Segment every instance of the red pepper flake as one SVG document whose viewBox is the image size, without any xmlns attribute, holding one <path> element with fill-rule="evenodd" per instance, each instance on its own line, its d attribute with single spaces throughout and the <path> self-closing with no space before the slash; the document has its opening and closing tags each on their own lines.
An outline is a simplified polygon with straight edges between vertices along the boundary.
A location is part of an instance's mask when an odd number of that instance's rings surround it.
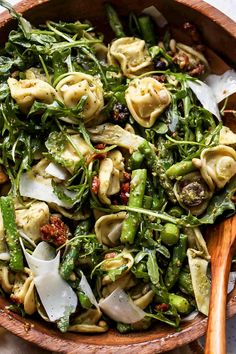
<svg viewBox="0 0 236 354">
<path fill-rule="evenodd" d="M 155 305 L 155 309 L 156 311 L 165 312 L 169 309 L 169 305 L 165 303 L 161 303 L 163 304 L 159 304 Z"/>
<path fill-rule="evenodd" d="M 41 235 L 42 240 L 53 243 L 54 245 L 58 246 L 62 245 L 67 241 L 69 233 L 69 229 L 68 227 L 59 217 L 55 216 L 51 216 L 50 219 L 49 224 L 43 225 L 40 229 L 42 236 Z"/>
<path fill-rule="evenodd" d="M 99 188 L 100 184 L 100 180 L 99 180 L 98 176 L 94 176 L 92 182 L 92 184 L 91 189 L 93 193 L 97 195 Z"/>
</svg>

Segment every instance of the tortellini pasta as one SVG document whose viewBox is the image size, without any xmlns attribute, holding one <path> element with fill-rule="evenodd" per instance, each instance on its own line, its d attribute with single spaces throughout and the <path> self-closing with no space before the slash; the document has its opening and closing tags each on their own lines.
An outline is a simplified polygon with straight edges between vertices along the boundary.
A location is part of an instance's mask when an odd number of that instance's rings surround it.
<svg viewBox="0 0 236 354">
<path fill-rule="evenodd" d="M 220 131 L 219 140 L 219 144 L 226 145 L 236 145 L 236 135 L 229 127 L 223 126 L 222 125 L 222 129 Z"/>
<path fill-rule="evenodd" d="M 3 263 L 0 263 L 0 285 L 3 290 L 7 293 L 11 293 L 13 286 L 11 276 L 11 274 L 8 266 Z"/>
<path fill-rule="evenodd" d="M 207 275 L 208 264 L 210 260 L 210 256 L 204 239 L 199 228 L 186 228 L 185 231 L 188 237 L 188 245 L 189 247 L 187 251 L 188 260 L 193 288 L 198 310 L 203 314 L 208 315 L 210 298 L 210 294 L 211 286 L 210 281 Z"/>
<path fill-rule="evenodd" d="M 152 61 L 146 46 L 145 41 L 138 38 L 132 37 L 125 37 L 117 39 L 113 42 L 109 48 L 108 53 L 108 63 L 115 66 L 119 65 L 124 75 L 130 78 L 133 78 L 143 73 L 149 69 L 151 70 Z"/>
<path fill-rule="evenodd" d="M 49 223 L 49 208 L 47 204 L 43 202 L 36 202 L 32 204 L 31 204 L 29 208 L 21 209 L 15 211 L 16 219 L 17 226 L 21 229 L 22 229 L 25 234 L 34 241 L 36 241 L 40 239 L 41 235 L 40 230 L 41 226 L 42 226 Z"/>
<path fill-rule="evenodd" d="M 114 257 L 112 258 L 108 258 L 103 261 L 101 265 L 101 270 L 107 274 L 103 276 L 102 281 L 102 285 L 106 285 L 111 283 L 128 273 L 132 267 L 134 263 L 134 260 L 132 255 L 127 250 L 123 250 L 123 252 L 118 254 Z M 116 270 L 117 274 L 115 275 L 114 276 Z"/>
<path fill-rule="evenodd" d="M 107 331 L 108 327 L 105 321 L 99 321 L 102 315 L 102 312 L 98 309 L 88 309 L 88 310 L 84 312 L 78 316 L 73 320 L 73 324 L 69 327 L 69 331 L 75 332 L 86 333 L 102 333 Z"/>
<path fill-rule="evenodd" d="M 128 213 L 124 212 L 120 212 L 116 214 L 106 215 L 105 215 L 101 217 L 96 221 L 95 226 L 95 232 L 98 239 L 100 243 L 110 247 L 112 247 L 116 246 L 119 242 L 120 236 L 121 234 L 122 224 Z"/>
<path fill-rule="evenodd" d="M 196 167 L 200 168 L 201 175 L 208 185 L 213 192 L 216 186 L 219 189 L 223 188 L 236 173 L 236 152 L 233 148 L 223 145 L 218 145 L 218 146 L 211 148 L 204 149 L 201 154 L 200 159 L 193 159 L 193 163 L 194 163 Z"/>
<path fill-rule="evenodd" d="M 116 194 L 120 191 L 120 186 L 121 172 L 124 168 L 122 153 L 118 150 L 114 150 L 113 152 L 109 153 L 107 158 L 103 159 L 100 164 L 99 175 L 98 175 L 100 183 L 98 190 L 98 196 L 101 202 L 110 206 L 111 202 L 109 196 Z"/>
<path fill-rule="evenodd" d="M 33 274 L 29 268 L 24 268 L 24 272 L 17 273 L 15 279 L 15 280 L 10 298 L 15 302 L 19 304 L 23 304 L 25 312 L 30 315 L 32 315 L 37 309 L 36 302 L 36 298 L 34 285 L 33 278 Z"/>
<path fill-rule="evenodd" d="M 82 116 L 85 122 L 89 121 L 101 111 L 104 105 L 103 93 L 103 89 L 101 81 L 99 79 L 87 74 L 80 72 L 75 72 L 63 79 L 57 84 L 56 89 L 60 98 L 64 103 L 67 107 L 71 108 L 76 106 L 80 101 L 82 97 L 87 97 L 85 105 L 83 109 Z"/>
<path fill-rule="evenodd" d="M 38 101 L 49 104 L 53 102 L 53 100 L 58 96 L 54 88 L 46 82 L 42 80 L 38 79 L 33 79 L 17 80 L 13 78 L 9 78 L 7 81 L 10 89 L 11 96 L 16 102 L 19 106 L 22 112 L 27 113 L 30 109 L 34 102 L 34 101 Z"/>
<path fill-rule="evenodd" d="M 171 102 L 171 98 L 170 94 L 163 84 L 162 84 L 155 79 L 150 77 L 144 77 L 146 78 L 136 79 L 130 83 L 125 95 L 126 101 L 130 112 L 135 120 L 142 126 L 146 128 L 149 128 L 153 126 L 157 119 L 170 103 Z"/>
<path fill-rule="evenodd" d="M 202 214 L 206 209 L 213 194 L 208 185 L 203 178 L 199 171 L 195 171 L 187 174 L 177 181 L 174 186 L 174 192 L 177 199 L 179 203 L 183 208 L 188 210 L 192 214 L 197 216 Z"/>
<path fill-rule="evenodd" d="M 198 51 L 193 48 L 182 43 L 177 43 L 176 46 L 176 53 L 174 59 L 175 62 L 179 65 L 181 69 L 187 69 L 188 71 L 194 69 L 200 65 L 204 66 L 203 72 L 210 67 L 206 59 L 202 53 Z"/>
</svg>

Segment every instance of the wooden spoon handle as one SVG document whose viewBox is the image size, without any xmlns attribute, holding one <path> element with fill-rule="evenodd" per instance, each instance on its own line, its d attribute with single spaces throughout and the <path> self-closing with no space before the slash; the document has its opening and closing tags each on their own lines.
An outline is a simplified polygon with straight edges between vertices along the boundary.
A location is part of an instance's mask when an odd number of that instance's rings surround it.
<svg viewBox="0 0 236 354">
<path fill-rule="evenodd" d="M 227 290 L 228 277 L 225 276 L 229 274 L 230 266 L 226 268 L 226 263 L 222 268 L 221 272 L 217 272 L 212 278 L 212 286 L 210 306 L 207 331 L 205 350 L 205 354 L 226 354 L 226 333 L 225 335 L 226 327 L 226 306 Z"/>
<path fill-rule="evenodd" d="M 205 354 L 226 354 L 226 335 L 225 331 L 226 327 L 226 311 L 227 289 L 228 281 L 232 258 L 232 256 L 235 246 L 236 224 L 236 217 L 234 217 L 226 220 L 213 230 L 209 240 L 209 248 L 211 256 L 211 272 L 212 276 L 211 295 L 206 339 Z"/>
</svg>

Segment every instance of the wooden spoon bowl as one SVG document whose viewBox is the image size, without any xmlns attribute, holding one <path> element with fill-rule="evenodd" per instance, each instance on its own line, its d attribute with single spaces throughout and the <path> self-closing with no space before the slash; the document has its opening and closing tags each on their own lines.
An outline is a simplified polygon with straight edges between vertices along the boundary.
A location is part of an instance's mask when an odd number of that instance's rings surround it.
<svg viewBox="0 0 236 354">
<path fill-rule="evenodd" d="M 122 335 L 114 330 L 98 335 L 86 335 L 70 333 L 62 334 L 51 325 L 41 321 L 39 317 L 29 318 L 24 318 L 5 309 L 5 305 L 9 305 L 8 300 L 0 297 L 0 325 L 19 336 L 46 349 L 62 353 L 105 354 L 117 353 L 128 354 L 141 352 L 144 354 L 165 352 L 191 342 L 204 334 L 207 326 L 207 318 L 200 314 L 192 320 L 181 324 L 181 331 L 177 332 L 172 328 L 159 324 L 144 332 Z M 188 39 L 181 29 L 184 22 L 189 21 L 195 23 L 202 33 L 203 40 L 208 48 L 207 53 L 209 61 L 214 73 L 223 73 L 228 67 L 225 61 L 231 65 L 236 65 L 236 24 L 211 6 L 200 0 L 160 0 L 156 1 L 146 0 L 141 1 L 129 0 L 120 0 L 112 1 L 120 14 L 125 15 L 131 10 L 139 12 L 147 6 L 154 5 L 163 13 L 171 25 L 178 40 L 188 43 Z M 108 27 L 103 8 L 104 2 L 100 0 L 88 0 L 84 1 L 72 0 L 24 0 L 16 6 L 17 11 L 24 13 L 25 17 L 35 24 L 43 23 L 47 20 L 73 20 L 87 18 L 98 27 L 101 32 L 109 33 Z M 0 42 L 4 43 L 10 30 L 15 27 L 15 22 L 9 16 L 7 12 L 0 16 Z M 230 317 L 236 314 L 236 286 L 228 297 L 227 316 Z M 218 57 L 225 58 L 224 62 Z"/>
</svg>

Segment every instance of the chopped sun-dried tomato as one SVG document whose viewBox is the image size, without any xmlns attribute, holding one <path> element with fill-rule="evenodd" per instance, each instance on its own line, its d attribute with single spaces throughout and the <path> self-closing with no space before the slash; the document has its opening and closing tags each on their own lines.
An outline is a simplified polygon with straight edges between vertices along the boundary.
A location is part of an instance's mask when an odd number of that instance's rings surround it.
<svg viewBox="0 0 236 354">
<path fill-rule="evenodd" d="M 98 176 L 94 176 L 92 182 L 91 189 L 94 194 L 97 194 L 99 189 L 100 183 Z"/>
<path fill-rule="evenodd" d="M 163 304 L 159 304 L 155 305 L 155 310 L 158 311 L 164 312 L 168 310 L 169 309 L 169 305 L 165 303 L 161 303 Z"/>
<path fill-rule="evenodd" d="M 155 306 L 155 310 L 158 311 L 164 312 L 168 310 L 169 309 L 169 305 L 164 303 L 163 304 L 159 304 Z"/>
<path fill-rule="evenodd" d="M 55 244 L 57 246 L 59 246 L 65 243 L 68 238 L 69 233 L 69 229 L 68 227 L 59 217 L 55 216 L 51 216 L 50 219 L 49 224 L 43 225 L 40 229 L 42 235 L 41 238 L 45 241 Z"/>
<path fill-rule="evenodd" d="M 130 187 L 130 183 L 128 182 L 123 182 L 125 183 L 121 183 L 120 194 L 121 203 L 124 205 L 127 205 L 129 197 Z"/>
<path fill-rule="evenodd" d="M 106 144 L 100 143 L 96 145 L 95 144 L 95 148 L 99 150 L 102 150 L 106 148 Z"/>
<path fill-rule="evenodd" d="M 129 182 L 131 179 L 131 174 L 125 171 L 123 171 L 123 178 L 124 182 Z"/>
</svg>

